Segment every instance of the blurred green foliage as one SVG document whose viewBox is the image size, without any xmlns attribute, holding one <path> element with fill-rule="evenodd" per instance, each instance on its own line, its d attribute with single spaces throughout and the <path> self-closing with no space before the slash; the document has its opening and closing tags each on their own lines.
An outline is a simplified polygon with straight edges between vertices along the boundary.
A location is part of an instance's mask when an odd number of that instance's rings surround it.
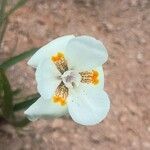
<svg viewBox="0 0 150 150">
<path fill-rule="evenodd" d="M 12 89 L 6 74 L 7 69 L 12 66 L 21 61 L 31 56 L 35 53 L 38 48 L 33 48 L 29 50 L 26 50 L 25 52 L 13 57 L 9 58 L 5 61 L 0 64 L 0 119 L 2 119 L 14 126 L 20 127 L 24 126 L 29 123 L 29 121 L 25 116 L 21 117 L 21 118 L 17 116 L 15 112 L 20 111 L 24 109 L 29 107 L 32 104 L 39 98 L 39 94 L 37 93 L 30 96 L 28 96 L 23 99 L 19 100 L 19 102 L 17 103 L 15 103 L 15 96 L 20 93 L 20 90 L 18 88 L 16 91 L 12 91 Z M 9 16 L 14 12 L 25 4 L 26 4 L 27 0 L 19 0 L 13 7 L 6 11 L 7 6 L 8 4 L 8 0 L 0 0 L 0 49 L 1 51 L 1 46 L 9 20 Z"/>
</svg>

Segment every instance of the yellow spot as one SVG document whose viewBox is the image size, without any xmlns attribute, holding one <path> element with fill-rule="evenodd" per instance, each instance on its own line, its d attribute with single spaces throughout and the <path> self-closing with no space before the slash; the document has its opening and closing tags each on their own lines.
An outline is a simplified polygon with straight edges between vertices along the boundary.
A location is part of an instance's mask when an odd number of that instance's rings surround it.
<svg viewBox="0 0 150 150">
<path fill-rule="evenodd" d="M 64 106 L 66 104 L 66 100 L 64 98 L 57 96 L 53 96 L 53 101 L 56 103 L 61 104 L 59 105 Z"/>
<path fill-rule="evenodd" d="M 56 55 L 51 57 L 51 60 L 54 62 L 64 59 L 64 54 L 59 52 L 56 54 Z"/>
<path fill-rule="evenodd" d="M 99 83 L 99 78 L 98 80 L 99 75 L 98 71 L 92 70 L 92 83 L 95 85 Z"/>
</svg>

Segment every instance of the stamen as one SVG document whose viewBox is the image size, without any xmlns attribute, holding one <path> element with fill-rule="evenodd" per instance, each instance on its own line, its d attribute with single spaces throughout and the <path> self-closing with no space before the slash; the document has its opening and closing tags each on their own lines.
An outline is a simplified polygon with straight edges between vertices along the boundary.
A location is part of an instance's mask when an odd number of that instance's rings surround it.
<svg viewBox="0 0 150 150">
<path fill-rule="evenodd" d="M 59 86 L 57 88 L 55 92 L 55 95 L 53 97 L 53 101 L 56 103 L 61 104 L 59 105 L 63 106 L 67 103 L 67 99 L 69 90 L 68 89 L 64 84 L 62 81 Z"/>
<path fill-rule="evenodd" d="M 51 59 L 55 64 L 57 68 L 62 74 L 66 71 L 68 70 L 67 62 L 65 58 L 63 53 L 58 52 L 56 55 L 51 57 Z"/>
<path fill-rule="evenodd" d="M 94 70 L 90 71 L 80 72 L 81 78 L 82 76 L 81 82 L 84 83 L 90 84 L 91 83 L 95 85 L 99 83 L 99 78 L 98 80 L 99 75 L 98 71 Z"/>
</svg>

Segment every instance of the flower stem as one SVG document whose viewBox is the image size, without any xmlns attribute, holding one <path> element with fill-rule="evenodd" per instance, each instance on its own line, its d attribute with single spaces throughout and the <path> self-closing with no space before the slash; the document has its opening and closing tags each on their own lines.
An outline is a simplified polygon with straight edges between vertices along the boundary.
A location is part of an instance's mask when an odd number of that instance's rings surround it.
<svg viewBox="0 0 150 150">
<path fill-rule="evenodd" d="M 1 91 L 2 95 L 2 107 L 1 105 L 2 109 L 2 113 L 5 119 L 7 120 L 12 119 L 14 118 L 13 107 L 13 96 L 11 88 L 8 80 L 6 76 L 4 71 L 1 69 L 0 70 L 0 82 L 2 89 L 2 93 Z"/>
</svg>

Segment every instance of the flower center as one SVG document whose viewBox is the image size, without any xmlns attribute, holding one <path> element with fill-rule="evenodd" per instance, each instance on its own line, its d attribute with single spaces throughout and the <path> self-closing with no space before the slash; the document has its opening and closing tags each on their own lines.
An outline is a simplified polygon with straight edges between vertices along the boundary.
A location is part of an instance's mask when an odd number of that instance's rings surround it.
<svg viewBox="0 0 150 150">
<path fill-rule="evenodd" d="M 76 87 L 74 86 L 79 86 L 79 85 L 81 81 L 81 75 L 77 72 L 74 70 L 69 70 L 65 72 L 64 72 L 62 76 L 61 77 L 61 78 L 64 83 L 66 87 L 71 88 Z"/>
</svg>

